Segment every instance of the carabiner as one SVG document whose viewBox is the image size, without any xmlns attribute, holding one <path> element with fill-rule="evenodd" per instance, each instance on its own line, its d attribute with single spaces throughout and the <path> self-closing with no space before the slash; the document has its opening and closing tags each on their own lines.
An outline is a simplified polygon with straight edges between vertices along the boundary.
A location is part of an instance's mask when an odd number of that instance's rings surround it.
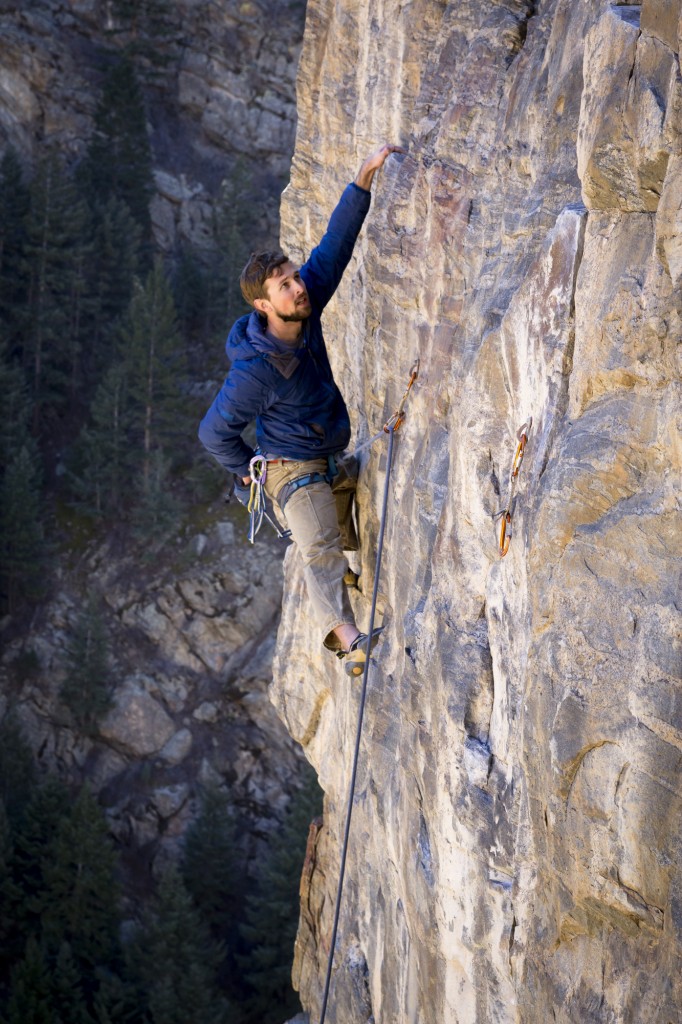
<svg viewBox="0 0 682 1024">
<path fill-rule="evenodd" d="M 508 510 L 503 513 L 501 521 L 499 544 L 499 551 L 501 558 L 507 554 L 512 536 L 512 519 L 511 512 Z"/>
<path fill-rule="evenodd" d="M 420 366 L 420 359 L 418 356 L 411 369 L 408 384 L 396 411 L 386 422 L 383 427 L 384 433 L 396 432 L 405 420 L 404 410 L 405 404 L 413 385 L 418 378 Z"/>
</svg>

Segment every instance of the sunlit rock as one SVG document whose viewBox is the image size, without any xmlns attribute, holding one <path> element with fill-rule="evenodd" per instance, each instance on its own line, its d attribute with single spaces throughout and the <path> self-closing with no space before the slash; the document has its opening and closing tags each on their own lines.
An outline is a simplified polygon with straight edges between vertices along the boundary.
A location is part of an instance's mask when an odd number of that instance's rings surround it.
<svg viewBox="0 0 682 1024">
<path fill-rule="evenodd" d="M 679 903 L 682 882 L 679 689 L 679 398 L 676 352 L 680 342 L 679 1 L 636 5 L 494 2 L 452 4 L 310 0 L 298 85 L 298 133 L 291 183 L 283 198 L 283 245 L 301 259 L 318 238 L 341 189 L 370 149 L 387 139 L 407 146 L 408 156 L 389 159 L 375 184 L 372 208 L 345 279 L 326 314 L 326 335 L 335 373 L 352 411 L 356 444 L 373 435 L 397 405 L 416 354 L 422 366 L 396 443 L 378 606 L 387 628 L 370 674 L 338 938 L 326 1022 L 481 1022 L 677 1020 L 682 1002 Z M 326 794 L 324 820 L 312 829 L 306 859 L 294 977 L 312 1021 L 318 1021 L 328 957 L 360 691 L 322 649 L 309 613 L 299 556 L 292 550 L 285 561 L 285 591 L 272 695 L 281 716 L 317 770 Z M 361 626 L 367 624 L 385 469 L 385 440 L 363 456 L 358 498 L 362 550 L 353 558 L 362 589 L 353 599 Z M 512 538 L 506 558 L 499 557 L 499 513 L 507 504 L 518 428 L 532 416 L 532 428 L 513 494 Z"/>
</svg>

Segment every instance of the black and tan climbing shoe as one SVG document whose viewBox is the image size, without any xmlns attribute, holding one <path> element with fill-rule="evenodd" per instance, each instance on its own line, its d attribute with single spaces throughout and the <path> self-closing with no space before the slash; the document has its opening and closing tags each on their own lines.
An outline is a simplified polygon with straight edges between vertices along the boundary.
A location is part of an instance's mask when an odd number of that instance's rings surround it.
<svg viewBox="0 0 682 1024">
<path fill-rule="evenodd" d="M 360 633 L 351 644 L 347 651 L 338 652 L 337 656 L 344 658 L 344 668 L 347 675 L 355 677 L 363 674 L 369 648 L 370 654 L 379 639 L 384 627 L 380 626 L 373 630 L 371 638 L 366 634 Z"/>
</svg>

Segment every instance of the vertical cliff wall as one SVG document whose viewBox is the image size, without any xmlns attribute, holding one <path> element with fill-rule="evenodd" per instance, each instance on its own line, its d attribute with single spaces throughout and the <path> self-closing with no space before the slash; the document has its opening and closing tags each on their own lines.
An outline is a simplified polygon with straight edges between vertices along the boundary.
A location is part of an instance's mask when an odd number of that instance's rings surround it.
<svg viewBox="0 0 682 1024">
<path fill-rule="evenodd" d="M 680 340 L 682 253 L 682 97 L 679 0 L 617 5 L 595 0 L 376 0 L 310 0 L 298 84 L 298 135 L 290 185 L 283 199 L 283 243 L 302 258 L 319 236 L 338 194 L 363 157 L 382 140 L 399 141 L 410 148 L 405 159 L 391 158 L 375 185 L 373 205 L 352 265 L 325 319 L 333 366 L 352 410 L 357 442 L 375 432 L 396 406 L 417 353 L 423 367 L 397 445 L 381 591 L 387 629 L 370 682 L 341 925 L 328 1017 L 329 1024 L 463 1024 L 471 1022 L 675 1022 L 682 1020 L 681 909 L 682 694 L 679 683 L 679 403 L 675 359 Z M 325 821 L 309 849 L 295 972 L 304 1003 L 316 1021 L 329 942 L 359 690 L 314 643 L 299 559 L 290 551 L 272 699 L 317 770 L 326 793 Z M 363 591 L 355 602 L 362 625 L 368 614 L 384 467 L 380 444 L 365 456 L 359 493 Z M 530 415 L 534 420 L 516 491 L 509 553 L 499 558 L 497 513 L 505 504 L 517 430 Z"/>
</svg>

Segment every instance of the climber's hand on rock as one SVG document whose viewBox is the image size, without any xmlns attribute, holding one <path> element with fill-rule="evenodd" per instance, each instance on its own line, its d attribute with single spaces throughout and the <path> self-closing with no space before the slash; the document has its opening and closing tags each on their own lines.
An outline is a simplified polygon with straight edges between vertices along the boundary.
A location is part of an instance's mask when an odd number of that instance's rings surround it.
<svg viewBox="0 0 682 1024">
<path fill-rule="evenodd" d="M 381 168 L 390 154 L 395 153 L 405 154 L 407 150 L 400 146 L 389 144 L 385 144 L 365 159 L 355 180 L 355 184 L 369 192 L 375 172 Z"/>
</svg>

